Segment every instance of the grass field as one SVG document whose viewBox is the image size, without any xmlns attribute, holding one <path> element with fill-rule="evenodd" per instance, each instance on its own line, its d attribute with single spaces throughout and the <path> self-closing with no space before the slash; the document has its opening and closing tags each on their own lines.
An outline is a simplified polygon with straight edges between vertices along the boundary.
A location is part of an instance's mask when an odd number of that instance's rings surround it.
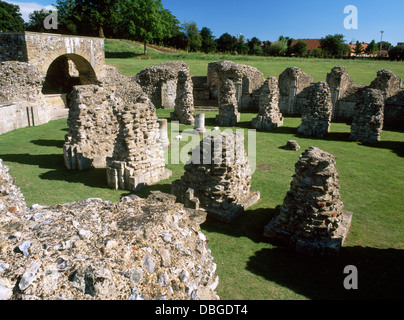
<svg viewBox="0 0 404 320">
<path fill-rule="evenodd" d="M 120 58 L 107 58 L 106 62 L 119 68 L 120 71 L 126 75 L 133 76 L 145 68 L 154 65 L 168 61 L 182 60 L 190 66 L 190 71 L 192 76 L 206 76 L 208 63 L 214 61 L 231 60 L 237 63 L 250 65 L 257 68 L 263 73 L 265 77 L 274 76 L 278 77 L 286 68 L 293 66 L 300 67 L 303 71 L 312 76 L 315 82 L 326 80 L 326 75 L 336 66 L 345 66 L 349 74 L 355 83 L 366 85 L 370 84 L 376 77 L 377 71 L 384 68 L 395 72 L 400 78 L 404 79 L 404 62 L 367 60 L 318 59 L 306 58 L 295 58 L 240 56 L 218 55 L 209 55 L 197 53 L 161 53 L 149 48 L 148 53 L 152 58 L 151 60 L 145 59 L 138 60 L 137 56 L 143 55 L 143 47 L 135 43 L 123 40 L 106 40 L 106 49 L 107 55 L 118 55 Z"/>
<path fill-rule="evenodd" d="M 297 135 L 297 128 L 300 123 L 300 118 L 286 118 L 283 126 L 271 132 L 257 132 L 257 149 L 256 164 L 271 167 L 271 171 L 256 170 L 253 176 L 253 189 L 261 191 L 261 200 L 243 215 L 228 225 L 209 219 L 201 227 L 210 240 L 209 246 L 215 259 L 220 280 L 217 291 L 222 300 L 242 300 L 369 299 L 402 299 L 404 278 L 402 267 L 404 259 L 404 133 L 384 130 L 380 143 L 372 147 L 349 141 L 350 127 L 344 123 L 333 123 L 327 139 L 305 138 Z M 302 147 L 302 151 L 310 146 L 316 146 L 335 155 L 338 159 L 336 167 L 340 172 L 341 195 L 346 210 L 353 211 L 353 224 L 346 243 L 339 257 L 330 259 L 304 257 L 282 248 L 271 245 L 263 236 L 263 228 L 272 218 L 290 186 L 295 164 L 301 152 L 287 151 L 281 148 L 290 139 L 296 139 Z M 70 172 L 64 167 L 62 149 L 67 128 L 66 120 L 58 120 L 42 126 L 20 129 L 0 136 L 0 158 L 10 167 L 10 171 L 26 198 L 28 205 L 36 203 L 47 205 L 76 201 L 92 197 L 99 197 L 105 200 L 117 201 L 129 192 L 109 189 L 106 182 L 106 169 L 96 169 L 83 172 Z M 175 165 L 168 163 L 167 167 L 173 171 L 173 177 L 136 193 L 145 198 L 152 189 L 170 192 L 170 182 L 180 178 L 183 172 L 183 164 Z M 348 291 L 343 288 L 344 268 L 348 265 L 357 266 L 359 274 L 359 290 Z M 243 113 L 238 128 L 247 130 L 255 114 Z M 216 112 L 206 112 L 206 128 L 213 128 Z M 169 110 L 158 110 L 158 118 L 169 118 Z M 186 137 L 180 144 L 183 146 L 189 142 Z M 180 131 L 190 127 L 180 126 Z M 171 127 L 169 122 L 169 136 Z"/>
</svg>

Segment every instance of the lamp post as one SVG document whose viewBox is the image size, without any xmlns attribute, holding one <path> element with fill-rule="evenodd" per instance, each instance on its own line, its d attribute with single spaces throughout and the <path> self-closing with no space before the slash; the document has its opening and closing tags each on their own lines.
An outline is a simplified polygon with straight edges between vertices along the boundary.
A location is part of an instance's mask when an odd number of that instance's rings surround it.
<svg viewBox="0 0 404 320">
<path fill-rule="evenodd" d="M 380 51 L 379 55 L 381 55 L 382 49 L 382 42 L 384 31 L 380 31 L 381 35 L 380 47 Z"/>
</svg>

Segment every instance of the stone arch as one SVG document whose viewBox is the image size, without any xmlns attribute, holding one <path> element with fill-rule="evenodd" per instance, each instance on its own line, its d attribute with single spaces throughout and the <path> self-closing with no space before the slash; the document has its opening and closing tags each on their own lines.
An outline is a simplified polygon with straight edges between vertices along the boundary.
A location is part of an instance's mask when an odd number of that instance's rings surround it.
<svg viewBox="0 0 404 320">
<path fill-rule="evenodd" d="M 97 84 L 97 77 L 94 69 L 88 60 L 77 54 L 62 54 L 52 60 L 46 72 L 46 75 L 42 90 L 42 94 L 69 94 L 74 86 L 76 85 Z"/>
</svg>

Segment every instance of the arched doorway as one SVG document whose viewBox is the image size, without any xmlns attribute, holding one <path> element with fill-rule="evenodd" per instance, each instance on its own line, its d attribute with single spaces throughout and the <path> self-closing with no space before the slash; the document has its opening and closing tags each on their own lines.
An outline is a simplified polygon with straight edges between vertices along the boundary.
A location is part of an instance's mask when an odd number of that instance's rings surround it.
<svg viewBox="0 0 404 320">
<path fill-rule="evenodd" d="M 86 59 L 79 55 L 75 54 L 64 54 L 55 59 L 50 65 L 47 72 L 44 84 L 41 92 L 46 95 L 63 94 L 67 94 L 71 92 L 73 86 L 78 85 L 93 84 L 97 83 L 96 75 L 91 65 Z"/>
</svg>

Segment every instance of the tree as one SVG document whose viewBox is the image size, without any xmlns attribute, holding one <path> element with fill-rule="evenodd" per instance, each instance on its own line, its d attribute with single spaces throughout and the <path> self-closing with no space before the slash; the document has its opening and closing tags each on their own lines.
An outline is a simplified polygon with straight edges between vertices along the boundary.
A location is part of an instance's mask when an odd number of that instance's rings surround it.
<svg viewBox="0 0 404 320">
<path fill-rule="evenodd" d="M 368 45 L 365 51 L 367 54 L 372 55 L 376 54 L 378 50 L 377 44 L 376 44 L 375 40 L 372 40 Z"/>
<path fill-rule="evenodd" d="M 341 34 L 337 34 L 335 35 L 328 35 L 320 40 L 321 46 L 323 52 L 326 57 L 337 57 L 344 56 L 346 53 L 346 46 L 344 38 L 345 37 Z"/>
<path fill-rule="evenodd" d="M 386 41 L 381 41 L 383 42 L 379 42 L 377 43 L 378 49 L 379 50 L 380 50 L 380 46 L 382 43 L 382 50 L 386 50 L 387 51 L 394 46 L 390 43 Z"/>
<path fill-rule="evenodd" d="M 261 55 L 263 54 L 262 43 L 257 37 L 254 37 L 248 41 L 249 53 L 251 55 Z"/>
<path fill-rule="evenodd" d="M 292 45 L 288 47 L 288 53 L 292 55 L 292 54 L 299 57 L 304 56 L 307 54 L 307 48 L 308 44 L 302 40 L 300 40 L 294 45 Z"/>
<path fill-rule="evenodd" d="M 389 52 L 389 56 L 391 60 L 404 60 L 404 47 L 401 47 L 398 46 L 390 48 Z"/>
<path fill-rule="evenodd" d="M 282 56 L 286 53 L 288 48 L 287 43 L 288 40 L 286 39 L 281 36 L 278 41 L 275 42 L 270 45 L 268 54 L 272 56 Z"/>
<path fill-rule="evenodd" d="M 237 53 L 243 55 L 247 55 L 249 51 L 249 49 L 248 44 L 247 44 L 244 36 L 240 34 L 239 38 L 237 40 L 236 49 L 235 49 Z"/>
<path fill-rule="evenodd" d="M 2 1 L 0 1 L 0 31 L 5 32 L 19 32 L 25 30 L 25 24 L 21 14 L 19 6 L 15 5 Z"/>
<path fill-rule="evenodd" d="M 199 32 L 196 22 L 191 21 L 193 22 L 185 22 L 182 26 L 182 31 L 183 29 L 185 36 L 186 34 L 186 41 L 187 45 L 186 47 L 187 51 L 195 52 L 199 50 L 201 48 L 202 42 L 202 37 Z"/>
<path fill-rule="evenodd" d="M 88 35 L 104 37 L 106 27 L 112 34 L 112 30 L 119 20 L 118 11 L 118 4 L 122 1 L 106 0 L 99 0 L 95 1 L 85 0 L 57 0 L 58 16 L 59 22 L 67 32 L 72 31 L 81 35 Z"/>
<path fill-rule="evenodd" d="M 217 39 L 217 50 L 223 53 L 232 53 L 235 51 L 237 44 L 237 38 L 227 33 L 225 33 L 218 38 L 220 39 Z"/>
<path fill-rule="evenodd" d="M 358 40 L 356 43 L 355 49 L 354 50 L 356 55 L 359 56 L 363 53 L 364 49 L 362 45 L 362 42 L 361 44 Z"/>
<path fill-rule="evenodd" d="M 212 33 L 212 32 L 209 28 L 205 27 L 203 27 L 200 32 L 201 38 L 201 49 L 203 52 L 208 54 L 214 52 L 216 49 L 216 45 L 215 38 Z"/>
<path fill-rule="evenodd" d="M 164 9 L 160 0 L 120 0 L 118 10 L 121 21 L 120 22 L 119 34 L 126 38 L 143 42 L 144 44 L 144 54 L 147 54 L 147 44 L 152 42 L 155 39 L 161 40 L 165 38 L 173 35 L 174 30 L 170 27 L 174 20 L 172 15 L 168 11 Z M 166 21 L 168 17 L 170 21 Z"/>
</svg>

